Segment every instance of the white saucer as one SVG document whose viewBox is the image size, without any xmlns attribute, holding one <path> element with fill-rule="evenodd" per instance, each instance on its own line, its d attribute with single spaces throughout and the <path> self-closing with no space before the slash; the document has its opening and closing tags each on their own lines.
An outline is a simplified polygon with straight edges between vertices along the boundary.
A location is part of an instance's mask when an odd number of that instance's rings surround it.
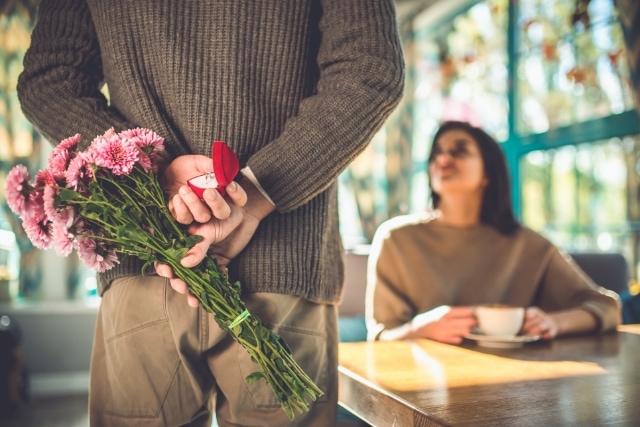
<svg viewBox="0 0 640 427">
<path fill-rule="evenodd" d="M 522 347 L 525 343 L 532 342 L 539 340 L 540 336 L 519 335 L 514 337 L 500 337 L 488 336 L 478 332 L 475 332 L 464 335 L 465 338 L 476 341 L 478 346 L 494 348 L 515 348 Z"/>
</svg>

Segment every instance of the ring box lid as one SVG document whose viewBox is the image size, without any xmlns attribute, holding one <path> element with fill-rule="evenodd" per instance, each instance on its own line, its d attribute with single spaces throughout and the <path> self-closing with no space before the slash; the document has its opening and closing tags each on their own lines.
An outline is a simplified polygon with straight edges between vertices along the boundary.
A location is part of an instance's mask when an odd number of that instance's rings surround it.
<svg viewBox="0 0 640 427">
<path fill-rule="evenodd" d="M 239 171 L 239 161 L 235 153 L 231 150 L 227 144 L 222 141 L 214 141 L 212 145 L 212 152 L 213 172 L 200 175 L 188 180 L 187 184 L 202 200 L 205 189 L 210 188 L 215 188 L 222 196 L 226 195 L 225 187 L 235 178 Z"/>
</svg>

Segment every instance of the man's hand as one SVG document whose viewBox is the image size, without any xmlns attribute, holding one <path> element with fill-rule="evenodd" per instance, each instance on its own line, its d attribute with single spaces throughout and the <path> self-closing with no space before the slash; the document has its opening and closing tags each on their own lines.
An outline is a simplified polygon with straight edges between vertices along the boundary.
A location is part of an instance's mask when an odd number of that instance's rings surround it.
<svg viewBox="0 0 640 427">
<path fill-rule="evenodd" d="M 230 207 L 226 200 L 214 189 L 204 190 L 203 201 L 195 194 L 187 184 L 188 179 L 213 171 L 213 166 L 211 158 L 200 155 L 185 155 L 175 158 L 164 171 L 162 178 L 162 187 L 168 195 L 168 207 L 175 219 L 182 224 L 190 224 L 195 221 L 199 223 L 206 223 L 213 217 L 220 219 L 226 219 L 230 214 Z M 242 189 L 242 193 L 237 193 L 235 198 L 229 195 L 234 204 L 245 205 L 247 196 Z M 241 195 L 245 195 L 245 199 L 243 201 Z"/>
<path fill-rule="evenodd" d="M 221 268 L 227 267 L 231 260 L 243 250 L 252 238 L 261 220 L 272 210 L 259 212 L 255 210 L 255 203 L 249 204 L 246 193 L 241 186 L 233 182 L 227 187 L 227 192 L 233 203 L 229 205 L 229 216 L 220 219 L 217 214 L 205 223 L 193 222 L 188 229 L 189 234 L 202 236 L 203 240 L 192 247 L 181 261 L 182 266 L 192 268 L 201 262 L 207 254 L 214 256 Z M 252 199 L 259 197 L 253 194 Z M 248 185 L 245 181 L 244 185 Z"/>
<path fill-rule="evenodd" d="M 205 223 L 192 222 L 188 229 L 188 233 L 201 235 L 203 239 L 191 248 L 180 262 L 183 266 L 191 268 L 199 264 L 207 254 L 211 246 L 218 243 L 227 250 L 219 252 L 221 256 L 216 256 L 219 267 L 224 270 L 232 258 L 236 256 L 246 245 L 252 236 L 259 223 L 258 219 L 250 216 L 244 217 L 246 212 L 242 207 L 247 203 L 247 194 L 239 184 L 232 182 L 226 189 L 231 204 L 227 203 L 226 199 L 218 195 L 217 199 L 225 205 L 220 209 L 216 208 L 215 212 L 209 215 L 210 219 Z M 188 302 L 190 306 L 197 307 L 199 302 L 188 290 L 186 283 L 174 275 L 173 271 L 169 265 L 156 263 L 156 274 L 168 278 L 173 289 L 180 293 L 187 293 Z M 242 235 L 243 239 L 234 239 L 234 235 Z M 206 189 L 205 194 L 210 191 L 218 192 L 213 189 Z"/>
<path fill-rule="evenodd" d="M 182 266 L 191 267 L 198 265 L 209 252 L 214 256 L 223 270 L 231 260 L 243 250 L 251 239 L 261 220 L 276 208 L 254 187 L 250 180 L 244 178 L 239 185 L 233 181 L 226 189 L 228 198 L 223 198 L 215 189 L 207 189 L 204 193 L 204 202 L 200 200 L 186 184 L 187 180 L 198 174 L 210 172 L 211 160 L 204 156 L 189 156 L 180 157 L 174 160 L 165 171 L 163 182 L 165 190 L 169 192 L 169 208 L 178 222 L 190 225 L 188 230 L 190 234 L 202 235 L 203 240 L 192 247 L 181 261 Z M 169 278 L 173 289 L 181 293 L 187 293 L 188 289 L 186 283 L 174 276 L 172 269 L 166 265 L 156 264 L 156 272 L 161 276 Z M 188 304 L 195 307 L 199 304 L 196 298 L 188 292 Z"/>
</svg>

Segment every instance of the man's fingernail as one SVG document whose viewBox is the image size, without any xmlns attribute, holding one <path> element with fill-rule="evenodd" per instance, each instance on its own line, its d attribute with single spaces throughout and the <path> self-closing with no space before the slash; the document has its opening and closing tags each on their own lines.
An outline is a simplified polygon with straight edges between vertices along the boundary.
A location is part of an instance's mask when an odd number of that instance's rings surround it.
<svg viewBox="0 0 640 427">
<path fill-rule="evenodd" d="M 218 192 L 214 189 L 207 189 L 204 193 L 205 198 L 209 200 L 215 200 L 217 196 Z"/>
<path fill-rule="evenodd" d="M 228 186 L 227 188 L 231 191 L 236 191 L 237 189 L 237 183 L 234 181 L 232 181 Z"/>
</svg>

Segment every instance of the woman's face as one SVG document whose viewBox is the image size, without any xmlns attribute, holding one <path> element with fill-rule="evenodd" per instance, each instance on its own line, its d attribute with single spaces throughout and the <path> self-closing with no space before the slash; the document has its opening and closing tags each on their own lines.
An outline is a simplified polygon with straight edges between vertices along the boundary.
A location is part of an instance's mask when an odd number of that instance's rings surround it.
<svg viewBox="0 0 640 427">
<path fill-rule="evenodd" d="M 462 194 L 477 194 L 481 195 L 488 182 L 486 177 L 482 157 L 477 142 L 465 131 L 453 129 L 445 132 L 439 136 L 434 145 L 434 156 L 429 165 L 429 174 L 431 185 L 434 191 L 442 197 L 455 193 Z"/>
</svg>

